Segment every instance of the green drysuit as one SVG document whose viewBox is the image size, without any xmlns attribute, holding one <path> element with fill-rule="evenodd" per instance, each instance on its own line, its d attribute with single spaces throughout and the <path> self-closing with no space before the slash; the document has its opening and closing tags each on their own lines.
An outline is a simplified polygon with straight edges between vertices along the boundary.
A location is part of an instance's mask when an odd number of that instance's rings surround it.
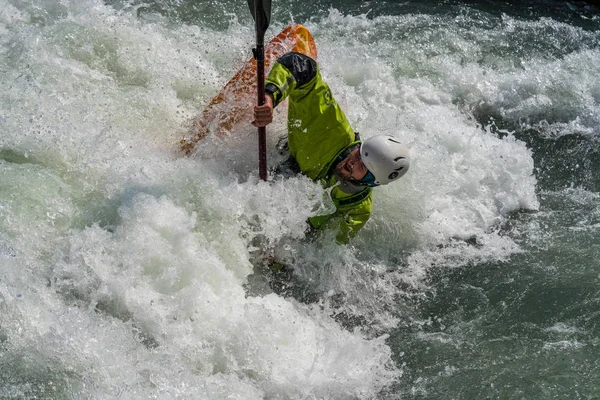
<svg viewBox="0 0 600 400">
<path fill-rule="evenodd" d="M 291 154 L 304 174 L 316 181 L 320 181 L 326 189 L 332 187 L 331 196 L 337 211 L 333 214 L 309 218 L 311 225 L 316 228 L 328 228 L 337 229 L 337 242 L 347 243 L 368 220 L 372 209 L 371 187 L 358 183 L 345 180 L 338 182 L 334 173 L 335 165 L 349 154 L 360 142 L 340 107 L 333 97 L 329 87 L 322 79 L 315 60 L 299 53 L 287 53 L 276 62 L 270 72 L 266 81 L 266 91 L 273 96 L 275 107 L 289 96 L 288 121 L 288 143 Z"/>
</svg>

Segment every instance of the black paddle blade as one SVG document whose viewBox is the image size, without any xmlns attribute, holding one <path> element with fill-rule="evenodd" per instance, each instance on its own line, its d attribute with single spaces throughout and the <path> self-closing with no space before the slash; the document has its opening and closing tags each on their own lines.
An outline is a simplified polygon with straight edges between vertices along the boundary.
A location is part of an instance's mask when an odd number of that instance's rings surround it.
<svg viewBox="0 0 600 400">
<path fill-rule="evenodd" d="M 271 0 L 247 0 L 250 11 L 257 25 L 256 27 L 263 32 L 265 32 L 270 24 L 271 10 Z"/>
</svg>

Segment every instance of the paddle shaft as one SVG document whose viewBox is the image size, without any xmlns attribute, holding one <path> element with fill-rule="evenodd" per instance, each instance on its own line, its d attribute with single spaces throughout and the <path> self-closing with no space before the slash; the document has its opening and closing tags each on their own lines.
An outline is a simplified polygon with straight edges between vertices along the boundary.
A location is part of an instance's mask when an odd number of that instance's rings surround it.
<svg viewBox="0 0 600 400">
<path fill-rule="evenodd" d="M 261 0 L 255 2 L 256 42 L 256 48 L 253 50 L 257 65 L 257 104 L 260 106 L 264 105 L 265 101 L 264 63 L 264 36 L 265 32 L 263 28 L 269 23 L 264 20 L 265 13 L 263 8 L 263 4 Z M 267 168 L 266 145 L 266 127 L 258 127 L 258 134 L 259 168 L 259 175 L 262 180 L 267 180 Z"/>
</svg>

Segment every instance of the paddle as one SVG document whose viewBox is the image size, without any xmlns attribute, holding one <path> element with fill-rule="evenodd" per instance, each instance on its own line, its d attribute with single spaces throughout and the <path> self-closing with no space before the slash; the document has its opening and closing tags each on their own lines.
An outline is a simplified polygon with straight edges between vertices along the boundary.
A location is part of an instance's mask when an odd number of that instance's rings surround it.
<svg viewBox="0 0 600 400">
<path fill-rule="evenodd" d="M 271 0 L 248 0 L 248 5 L 254 19 L 256 28 L 256 46 L 253 50 L 254 57 L 257 63 L 257 83 L 258 105 L 263 105 L 265 101 L 264 66 L 264 35 L 270 23 L 271 5 Z M 258 127 L 259 145 L 259 175 L 262 180 L 267 180 L 266 140 L 266 127 Z"/>
</svg>

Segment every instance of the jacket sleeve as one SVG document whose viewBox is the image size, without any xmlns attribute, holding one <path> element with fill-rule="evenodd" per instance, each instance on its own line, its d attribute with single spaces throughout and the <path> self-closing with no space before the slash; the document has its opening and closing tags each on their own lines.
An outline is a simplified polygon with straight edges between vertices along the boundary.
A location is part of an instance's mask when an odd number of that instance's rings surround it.
<svg viewBox="0 0 600 400">
<path fill-rule="evenodd" d="M 319 229 L 330 229 L 337 230 L 336 241 L 341 244 L 347 244 L 351 238 L 355 236 L 358 232 L 366 223 L 370 217 L 372 209 L 372 197 L 370 187 L 365 197 L 353 202 L 348 200 L 347 195 L 335 186 L 332 191 L 332 198 L 336 207 L 336 212 L 332 214 L 312 217 L 308 220 L 313 227 Z"/>
<path fill-rule="evenodd" d="M 274 106 L 282 102 L 294 89 L 299 88 L 308 83 L 316 76 L 318 70 L 316 61 L 308 56 L 298 53 L 290 52 L 279 58 L 272 68 L 267 78 L 265 88 L 266 92 L 273 94 Z"/>
</svg>

